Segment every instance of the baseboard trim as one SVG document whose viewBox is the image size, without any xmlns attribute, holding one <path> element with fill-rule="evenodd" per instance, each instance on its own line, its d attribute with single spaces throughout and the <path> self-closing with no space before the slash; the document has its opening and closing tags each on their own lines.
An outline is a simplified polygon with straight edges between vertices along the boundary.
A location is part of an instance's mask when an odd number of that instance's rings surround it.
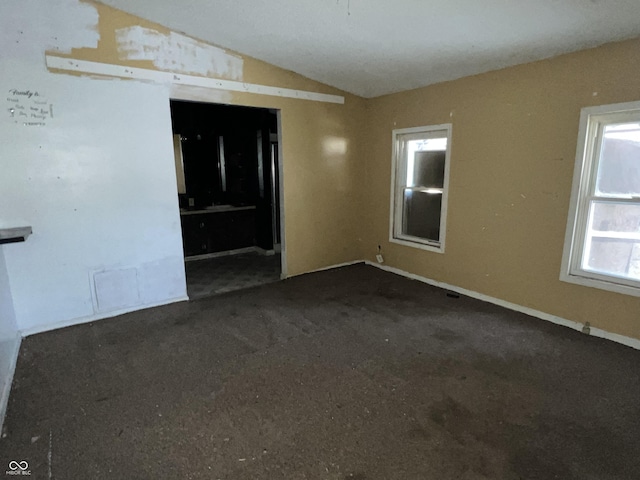
<svg viewBox="0 0 640 480">
<path fill-rule="evenodd" d="M 11 361 L 9 365 L 9 370 L 7 374 L 7 382 L 4 386 L 3 390 L 0 393 L 0 434 L 2 431 L 8 406 L 11 389 L 19 355 L 22 338 L 20 335 L 17 335 L 14 344 L 14 350 L 11 354 Z"/>
<path fill-rule="evenodd" d="M 22 337 L 25 337 L 45 332 L 82 324 L 101 320 L 141 310 L 189 300 L 188 296 L 184 295 L 163 301 L 140 305 L 98 314 L 57 322 L 52 324 L 35 326 L 20 331 Z"/>
<path fill-rule="evenodd" d="M 582 332 L 585 325 L 581 323 L 510 302 L 484 294 L 407 272 L 403 270 L 367 260 L 356 260 L 323 267 L 318 269 L 289 276 L 287 278 L 345 267 L 361 263 L 378 268 L 382 270 L 444 289 L 528 315 Z M 105 313 L 56 323 L 54 324 L 38 326 L 25 329 L 20 332 L 23 337 L 80 324 L 101 320 L 140 310 L 189 300 L 187 295 L 168 300 Z M 590 326 L 590 335 L 609 340 L 635 349 L 640 350 L 640 339 L 624 336 Z M 5 401 L 3 396 L 0 401 Z"/>
<path fill-rule="evenodd" d="M 577 330 L 582 332 L 585 325 L 579 322 L 566 319 L 551 314 L 513 303 L 460 287 L 452 285 L 407 272 L 397 268 L 379 264 L 365 259 L 366 264 L 377 268 L 434 286 L 464 295 L 473 298 L 493 304 L 556 324 Z M 636 349 L 640 350 L 640 340 L 633 338 L 613 333 L 597 328 L 589 327 L 590 335 L 612 341 Z"/>
<path fill-rule="evenodd" d="M 332 265 L 309 271 L 303 272 L 288 276 L 287 278 L 292 278 L 297 276 L 304 275 L 312 273 L 316 273 L 329 270 L 345 267 L 357 264 L 361 264 L 366 262 L 363 260 L 357 260 L 353 261 L 347 262 Z"/>
</svg>

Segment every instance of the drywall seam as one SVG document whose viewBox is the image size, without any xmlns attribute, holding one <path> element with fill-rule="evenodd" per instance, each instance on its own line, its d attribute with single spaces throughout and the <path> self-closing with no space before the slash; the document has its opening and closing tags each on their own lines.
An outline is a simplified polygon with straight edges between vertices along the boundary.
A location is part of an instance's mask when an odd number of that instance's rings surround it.
<svg viewBox="0 0 640 480">
<path fill-rule="evenodd" d="M 334 95 L 254 84 L 222 79 L 216 79 L 190 75 L 186 75 L 162 71 L 80 60 L 47 54 L 46 59 L 47 68 L 110 77 L 117 77 L 151 81 L 158 83 L 176 84 L 230 91 L 288 98 L 338 104 L 344 104 L 346 99 L 342 96 Z"/>
<path fill-rule="evenodd" d="M 133 26 L 116 30 L 116 39 L 119 58 L 123 60 L 149 60 L 159 69 L 165 71 L 199 74 L 205 76 L 221 77 L 241 81 L 243 77 L 243 58 L 230 54 L 224 49 L 198 41 L 190 37 L 173 32 L 164 34 L 155 30 L 139 26 Z"/>
<path fill-rule="evenodd" d="M 71 326 L 110 318 L 140 310 L 152 308 L 170 304 L 190 300 L 186 295 L 171 299 L 142 305 L 138 305 L 121 309 L 73 319 L 63 321 L 51 324 L 36 326 L 24 329 L 20 331 L 22 337 L 27 337 L 36 334 L 59 329 Z"/>
<path fill-rule="evenodd" d="M 404 271 L 396 268 L 378 264 L 369 260 L 365 260 L 365 264 L 393 273 L 437 287 L 452 291 L 473 298 L 490 303 L 537 318 L 551 322 L 555 324 L 571 328 L 575 330 L 582 331 L 585 325 L 574 321 L 565 319 L 557 316 L 509 302 L 477 292 L 438 281 Z M 593 327 L 589 327 L 590 331 L 590 335 L 605 339 L 628 346 L 632 348 L 640 350 L 640 340 L 613 333 Z"/>
<path fill-rule="evenodd" d="M 10 393 L 16 368 L 22 339 L 21 335 L 16 335 L 15 341 L 13 342 L 14 346 L 13 352 L 11 352 L 11 360 L 6 377 L 7 380 L 5 384 L 2 392 L 0 392 L 0 431 L 1 433 L 8 405 Z"/>
</svg>

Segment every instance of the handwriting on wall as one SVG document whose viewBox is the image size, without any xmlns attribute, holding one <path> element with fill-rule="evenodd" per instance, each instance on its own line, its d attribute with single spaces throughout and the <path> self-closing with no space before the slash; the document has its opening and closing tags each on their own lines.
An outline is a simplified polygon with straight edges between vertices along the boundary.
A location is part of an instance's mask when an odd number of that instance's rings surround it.
<svg viewBox="0 0 640 480">
<path fill-rule="evenodd" d="M 53 106 L 40 92 L 27 89 L 9 89 L 6 100 L 8 115 L 16 124 L 35 127 L 40 126 L 45 126 L 48 120 L 53 119 Z"/>
</svg>

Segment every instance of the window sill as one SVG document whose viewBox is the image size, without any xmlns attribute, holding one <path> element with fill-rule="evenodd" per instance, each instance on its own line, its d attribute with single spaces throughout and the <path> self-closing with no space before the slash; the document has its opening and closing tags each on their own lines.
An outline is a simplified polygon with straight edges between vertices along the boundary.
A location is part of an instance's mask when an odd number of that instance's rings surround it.
<svg viewBox="0 0 640 480">
<path fill-rule="evenodd" d="M 595 288 L 625 295 L 640 297 L 640 283 L 636 286 L 632 286 L 615 282 L 615 277 L 610 277 L 612 280 L 604 280 L 597 278 L 587 276 L 585 271 L 585 275 L 569 274 L 563 273 L 559 276 L 561 281 L 588 287 Z"/>
<path fill-rule="evenodd" d="M 411 247 L 443 254 L 444 252 L 444 244 L 429 244 L 411 240 L 392 237 L 390 237 L 389 241 L 398 244 Z"/>
</svg>

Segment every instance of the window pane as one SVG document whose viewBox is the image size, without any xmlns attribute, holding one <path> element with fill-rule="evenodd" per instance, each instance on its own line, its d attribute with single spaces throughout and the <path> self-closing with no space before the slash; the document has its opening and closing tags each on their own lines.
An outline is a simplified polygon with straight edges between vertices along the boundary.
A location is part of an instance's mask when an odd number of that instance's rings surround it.
<svg viewBox="0 0 640 480">
<path fill-rule="evenodd" d="M 442 188 L 444 183 L 445 163 L 446 152 L 442 151 L 417 151 L 414 156 L 412 182 L 406 185 L 410 187 L 418 186 L 423 187 Z"/>
<path fill-rule="evenodd" d="M 413 127 L 393 131 L 394 152 L 393 165 L 395 175 L 392 187 L 393 205 L 391 223 L 391 241 L 428 250 L 444 253 L 444 245 L 446 226 L 447 177 L 451 137 L 451 124 L 434 127 Z"/>
<path fill-rule="evenodd" d="M 419 178 L 425 167 L 424 163 L 429 164 L 429 159 L 424 156 L 442 154 L 442 178 L 444 178 L 444 161 L 447 145 L 447 137 L 441 137 L 442 134 L 446 135 L 446 133 L 438 131 L 432 134 L 439 135 L 433 137 L 407 141 L 406 145 L 407 163 L 407 171 L 406 186 L 429 186 L 431 185 L 420 183 L 423 179 Z M 442 187 L 443 180 L 437 185 L 432 186 Z"/>
<path fill-rule="evenodd" d="M 589 226 L 586 234 L 582 268 L 600 273 L 613 275 L 631 279 L 640 279 L 640 204 L 625 204 L 593 201 L 591 205 Z"/>
<path fill-rule="evenodd" d="M 408 143 L 409 150 L 416 151 L 442 151 L 446 150 L 447 142 L 446 131 L 442 131 L 438 130 L 433 138 L 424 138 L 416 140 L 410 140 L 406 143 Z"/>
<path fill-rule="evenodd" d="M 596 189 L 597 195 L 605 195 L 640 196 L 640 124 L 636 123 L 607 125 L 604 130 L 598 167 Z"/>
<path fill-rule="evenodd" d="M 402 234 L 426 239 L 438 242 L 440 238 L 440 222 L 442 199 L 442 193 L 421 191 L 417 190 L 405 189 L 404 194 L 404 201 L 402 230 Z"/>
</svg>

